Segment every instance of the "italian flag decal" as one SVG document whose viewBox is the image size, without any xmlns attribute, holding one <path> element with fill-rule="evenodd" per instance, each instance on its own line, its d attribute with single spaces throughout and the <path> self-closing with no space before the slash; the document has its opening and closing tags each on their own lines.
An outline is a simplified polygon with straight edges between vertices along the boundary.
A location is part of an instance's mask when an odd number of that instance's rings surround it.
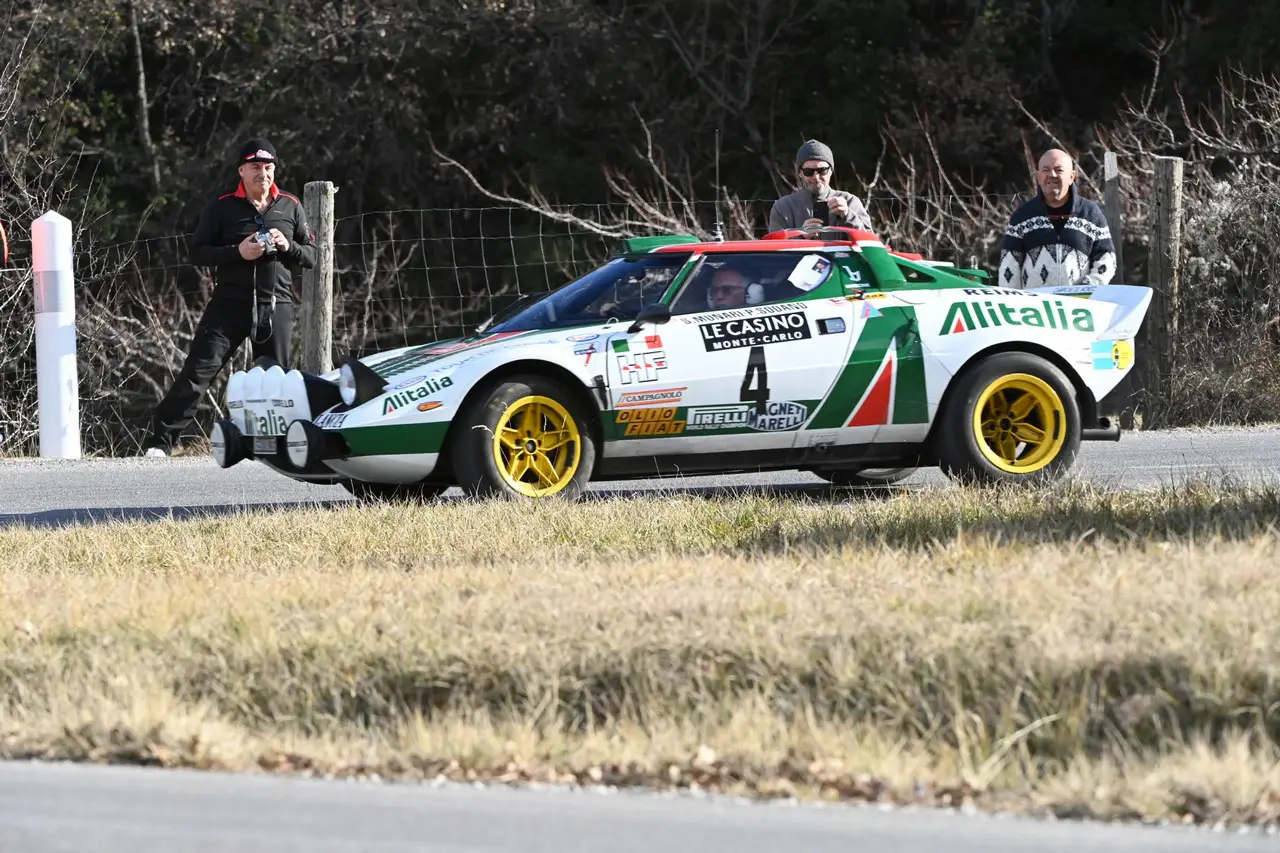
<svg viewBox="0 0 1280 853">
<path fill-rule="evenodd" d="M 897 357 L 896 341 L 891 341 L 879 370 L 866 392 L 856 406 L 847 426 L 851 427 L 879 425 L 889 423 L 896 375 Z"/>
<path fill-rule="evenodd" d="M 928 421 L 928 403 L 922 347 L 914 309 L 907 307 L 885 307 L 863 323 L 859 336 L 846 364 L 807 429 L 825 429 L 893 424 L 920 424 Z"/>
</svg>

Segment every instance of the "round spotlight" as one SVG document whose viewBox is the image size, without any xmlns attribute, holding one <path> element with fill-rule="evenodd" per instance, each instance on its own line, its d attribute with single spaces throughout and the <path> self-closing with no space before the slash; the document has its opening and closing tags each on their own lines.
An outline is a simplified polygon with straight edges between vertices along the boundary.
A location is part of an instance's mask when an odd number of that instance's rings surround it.
<svg viewBox="0 0 1280 853">
<path fill-rule="evenodd" d="M 235 423 L 228 419 L 218 419 L 212 426 L 210 434 L 211 453 L 216 464 L 223 469 L 231 467 L 244 459 L 243 435 Z"/>
<path fill-rule="evenodd" d="M 289 460 L 293 466 L 299 469 L 306 469 L 311 461 L 312 453 L 312 431 L 316 429 L 311 422 L 301 419 L 296 419 L 289 426 L 286 432 L 285 439 L 286 450 Z"/>
</svg>

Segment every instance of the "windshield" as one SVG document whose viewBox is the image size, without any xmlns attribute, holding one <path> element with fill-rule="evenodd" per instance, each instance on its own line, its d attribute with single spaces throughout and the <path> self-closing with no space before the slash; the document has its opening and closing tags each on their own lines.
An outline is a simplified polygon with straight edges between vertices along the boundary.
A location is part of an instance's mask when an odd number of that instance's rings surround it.
<svg viewBox="0 0 1280 853">
<path fill-rule="evenodd" d="M 561 328 L 595 322 L 602 323 L 609 319 L 632 320 L 642 308 L 658 302 L 689 257 L 688 253 L 660 253 L 613 259 L 579 279 L 554 291 L 523 299 L 485 327 L 486 333 Z"/>
</svg>

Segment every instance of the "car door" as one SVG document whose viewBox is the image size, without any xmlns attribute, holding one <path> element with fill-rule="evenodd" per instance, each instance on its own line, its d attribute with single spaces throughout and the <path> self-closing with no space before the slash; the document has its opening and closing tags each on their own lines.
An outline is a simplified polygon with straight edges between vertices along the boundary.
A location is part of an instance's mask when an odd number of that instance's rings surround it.
<svg viewBox="0 0 1280 853">
<path fill-rule="evenodd" d="M 894 293 L 879 290 L 869 269 L 856 253 L 845 260 L 839 260 L 844 280 L 842 301 L 850 307 L 850 348 L 844 364 L 838 370 L 826 395 L 807 427 L 812 433 L 821 433 L 840 445 L 879 441 L 913 441 L 922 438 L 928 427 L 928 400 L 921 337 L 913 303 Z"/>
<path fill-rule="evenodd" d="M 605 451 L 610 456 L 787 449 L 793 446 L 844 363 L 850 346 L 851 304 L 828 296 L 839 292 L 831 258 L 824 253 L 775 250 L 755 252 L 708 251 L 673 302 L 671 321 L 632 333 L 621 329 L 608 338 L 608 380 L 613 398 L 615 447 Z M 713 284 L 720 288 L 721 297 L 711 294 Z"/>
</svg>

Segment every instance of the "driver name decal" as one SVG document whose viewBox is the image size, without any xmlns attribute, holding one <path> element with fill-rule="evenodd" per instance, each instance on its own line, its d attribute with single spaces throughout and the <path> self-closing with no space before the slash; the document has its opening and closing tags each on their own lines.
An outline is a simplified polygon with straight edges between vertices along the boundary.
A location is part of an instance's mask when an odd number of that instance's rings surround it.
<svg viewBox="0 0 1280 853">
<path fill-rule="evenodd" d="M 805 313 L 801 311 L 791 311 L 782 314 L 730 319 L 698 325 L 707 352 L 807 339 L 811 334 Z"/>
</svg>

